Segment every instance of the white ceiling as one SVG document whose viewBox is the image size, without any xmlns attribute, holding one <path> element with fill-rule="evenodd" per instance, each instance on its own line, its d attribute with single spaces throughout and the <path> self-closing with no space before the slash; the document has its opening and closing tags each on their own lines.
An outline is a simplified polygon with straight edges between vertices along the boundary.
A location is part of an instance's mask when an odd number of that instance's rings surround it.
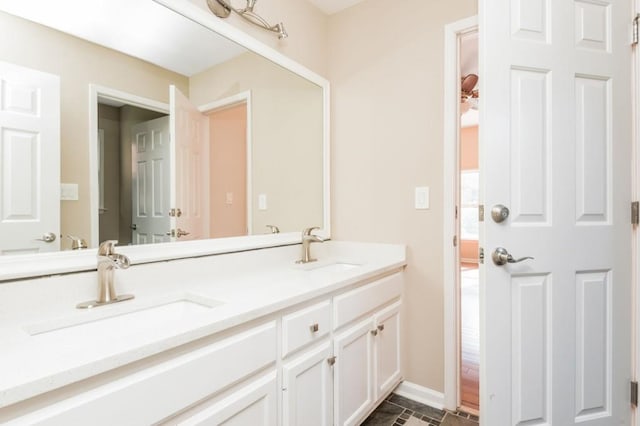
<svg viewBox="0 0 640 426">
<path fill-rule="evenodd" d="M 461 76 L 465 76 L 471 74 L 479 75 L 478 66 L 478 60 L 479 56 L 478 49 L 478 32 L 474 32 L 472 33 L 466 34 L 461 37 L 460 58 Z"/>
<path fill-rule="evenodd" d="M 329 15 L 336 13 L 342 10 L 350 7 L 365 0 L 307 0 L 313 4 L 325 13 Z"/>
<path fill-rule="evenodd" d="M 187 19 L 155 2 L 146 0 L 115 0 L 97 1 L 75 0 L 32 0 L 26 1 L 0 0 L 0 10 L 122 52 L 186 76 L 191 76 L 243 53 L 246 49 Z"/>
</svg>

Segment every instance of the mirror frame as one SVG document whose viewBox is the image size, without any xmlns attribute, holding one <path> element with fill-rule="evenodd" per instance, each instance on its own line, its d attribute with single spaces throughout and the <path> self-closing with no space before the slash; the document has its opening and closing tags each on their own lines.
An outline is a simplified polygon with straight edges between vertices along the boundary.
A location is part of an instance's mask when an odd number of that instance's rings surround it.
<svg viewBox="0 0 640 426">
<path fill-rule="evenodd" d="M 190 2 L 182 0 L 152 0 L 155 2 L 205 27 L 319 86 L 323 92 L 323 226 L 317 234 L 327 239 L 331 238 L 330 208 L 330 84 L 328 80 L 237 28 L 223 21 L 207 11 Z M 300 232 L 288 232 L 279 234 L 269 234 L 180 242 L 118 247 L 118 251 L 128 256 L 133 264 L 138 264 L 228 253 L 297 244 L 301 243 Z M 86 249 L 81 251 L 65 251 L 28 255 L 0 256 L 0 283 L 17 279 L 25 279 L 45 276 L 96 270 L 96 261 L 97 249 Z M 87 87 L 90 96 L 94 88 Z M 88 134 L 88 140 L 92 139 L 92 134 Z M 91 151 L 90 155 L 97 154 Z"/>
</svg>

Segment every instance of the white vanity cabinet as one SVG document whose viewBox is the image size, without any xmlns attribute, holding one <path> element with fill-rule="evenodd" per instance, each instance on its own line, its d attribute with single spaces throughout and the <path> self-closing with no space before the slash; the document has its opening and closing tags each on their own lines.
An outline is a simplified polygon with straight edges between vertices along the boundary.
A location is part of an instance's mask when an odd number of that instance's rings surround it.
<svg viewBox="0 0 640 426">
<path fill-rule="evenodd" d="M 282 375 L 282 424 L 288 426 L 330 426 L 333 420 L 332 405 L 333 385 L 333 351 L 330 337 L 331 329 L 331 300 L 327 299 L 296 311 L 282 317 L 282 354 L 283 360 Z"/>
<path fill-rule="evenodd" d="M 325 343 L 304 352 L 283 365 L 283 426 L 329 426 L 333 424 L 333 385 L 332 356 L 333 352 L 331 342 L 327 339 Z"/>
<path fill-rule="evenodd" d="M 272 370 L 275 377 L 277 330 L 275 320 L 234 335 L 190 350 L 184 348 L 179 355 L 161 354 L 139 367 L 132 366 L 106 373 L 101 377 L 74 385 L 78 390 L 74 391 L 62 389 L 43 396 L 41 401 L 34 405 L 40 409 L 30 410 L 28 406 L 24 408 L 16 407 L 16 411 L 32 411 L 27 414 L 8 421 L 8 425 L 78 425 L 89 424 L 97 426 L 156 424 L 162 422 L 189 407 L 208 399 L 229 387 L 246 381 L 266 370 Z M 233 411 L 243 412 L 242 402 L 228 403 L 219 402 L 212 418 L 233 417 Z M 268 400 L 272 413 L 277 413 L 277 399 L 273 397 Z M 277 387 L 273 381 L 272 392 L 277 396 Z M 179 421 L 166 421 L 166 424 L 177 424 Z M 271 421 L 264 423 L 251 423 L 270 425 L 275 424 Z M 197 407 L 190 412 L 203 411 Z"/>
<path fill-rule="evenodd" d="M 193 426 L 216 425 L 223 424 L 227 426 L 271 426 L 277 424 L 278 405 L 277 400 L 277 373 L 273 371 L 265 377 L 252 381 L 214 404 L 204 403 L 205 407 L 198 406 L 178 417 L 164 423 L 165 425 Z"/>
<path fill-rule="evenodd" d="M 400 314 L 403 274 L 398 272 L 378 279 L 368 276 L 366 281 L 351 281 L 343 288 L 316 294 L 314 298 L 299 298 L 297 302 L 284 305 L 268 313 L 238 322 L 233 327 L 140 360 L 0 409 L 0 424 L 69 425 L 83 424 L 102 425 L 207 425 L 322 426 L 359 424 L 400 381 Z"/>
<path fill-rule="evenodd" d="M 334 325 L 338 331 L 334 340 L 336 360 L 334 382 L 335 425 L 358 425 L 381 399 L 397 385 L 401 379 L 400 360 L 400 299 L 402 291 L 402 274 L 394 274 L 334 298 Z"/>
</svg>

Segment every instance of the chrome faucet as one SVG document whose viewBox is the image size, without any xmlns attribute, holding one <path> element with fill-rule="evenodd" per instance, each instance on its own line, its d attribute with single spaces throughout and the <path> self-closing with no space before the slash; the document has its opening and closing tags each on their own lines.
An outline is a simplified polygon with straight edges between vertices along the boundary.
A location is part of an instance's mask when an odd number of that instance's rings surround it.
<svg viewBox="0 0 640 426">
<path fill-rule="evenodd" d="M 310 249 L 311 243 L 320 243 L 324 242 L 324 239 L 312 233 L 314 230 L 318 230 L 320 228 L 318 227 L 305 228 L 302 232 L 302 252 L 301 259 L 295 263 L 304 264 L 318 260 L 311 258 Z"/>
<path fill-rule="evenodd" d="M 107 240 L 99 245 L 97 257 L 98 287 L 98 299 L 78 304 L 77 308 L 82 309 L 91 308 L 133 299 L 134 295 L 123 295 L 117 296 L 114 287 L 114 269 L 127 269 L 130 265 L 130 261 L 128 257 L 124 255 L 116 253 L 114 248 L 118 241 L 112 240 Z"/>
</svg>

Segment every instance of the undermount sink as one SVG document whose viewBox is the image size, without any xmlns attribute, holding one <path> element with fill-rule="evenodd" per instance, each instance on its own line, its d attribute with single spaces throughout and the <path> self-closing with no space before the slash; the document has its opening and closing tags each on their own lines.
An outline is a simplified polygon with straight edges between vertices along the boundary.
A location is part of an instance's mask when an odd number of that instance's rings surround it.
<svg viewBox="0 0 640 426">
<path fill-rule="evenodd" d="M 341 272 L 350 270 L 362 266 L 359 264 L 343 262 L 332 262 L 330 263 L 307 264 L 304 270 L 308 271 L 321 272 Z"/>
<path fill-rule="evenodd" d="M 33 336 L 61 337 L 70 338 L 91 335 L 98 335 L 116 330 L 121 333 L 157 327 L 163 323 L 178 321 L 189 318 L 212 309 L 224 303 L 220 301 L 198 297 L 184 297 L 170 301 L 163 301 L 154 305 L 142 307 L 137 306 L 135 310 L 126 311 L 106 312 L 107 307 L 94 308 L 86 315 L 75 315 L 50 321 L 45 321 L 26 326 L 25 331 Z"/>
</svg>

